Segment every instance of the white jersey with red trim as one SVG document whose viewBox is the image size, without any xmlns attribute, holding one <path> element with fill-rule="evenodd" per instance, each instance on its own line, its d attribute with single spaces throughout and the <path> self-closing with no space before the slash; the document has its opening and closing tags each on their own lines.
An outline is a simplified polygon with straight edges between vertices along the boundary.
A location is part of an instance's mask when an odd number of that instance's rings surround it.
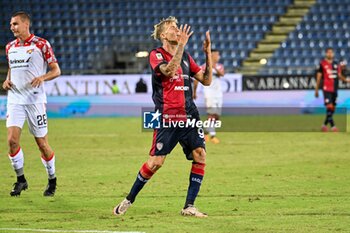
<svg viewBox="0 0 350 233">
<path fill-rule="evenodd" d="M 29 38 L 22 43 L 17 39 L 7 44 L 6 51 L 10 72 L 10 79 L 13 84 L 12 88 L 8 92 L 8 103 L 13 104 L 28 104 L 45 103 L 47 102 L 44 84 L 37 88 L 31 87 L 31 82 L 34 78 L 39 77 L 47 73 L 48 64 L 57 62 L 50 44 L 47 40 L 44 39 L 31 34 Z"/>
<path fill-rule="evenodd" d="M 219 77 L 216 70 L 218 70 L 222 72 L 224 72 L 224 68 L 223 64 L 217 63 L 215 66 L 215 70 L 213 67 L 212 71 L 213 75 L 211 84 L 209 86 L 205 86 L 204 85 L 203 90 L 205 97 L 206 98 L 222 98 L 223 96 L 223 94 L 221 84 L 221 80 L 219 80 L 223 77 Z M 205 70 L 205 63 L 202 67 L 203 70 Z"/>
</svg>

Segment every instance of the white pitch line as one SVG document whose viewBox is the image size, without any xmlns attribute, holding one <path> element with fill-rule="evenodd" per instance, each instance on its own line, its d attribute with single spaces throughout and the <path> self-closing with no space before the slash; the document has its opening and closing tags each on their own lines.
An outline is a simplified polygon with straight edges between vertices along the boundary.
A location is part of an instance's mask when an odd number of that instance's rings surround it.
<svg viewBox="0 0 350 233">
<path fill-rule="evenodd" d="M 144 232 L 126 231 L 117 231 L 99 230 L 59 230 L 43 229 L 39 229 L 21 228 L 0 228 L 0 231 L 17 231 L 42 232 L 47 232 L 66 233 L 146 233 Z"/>
</svg>

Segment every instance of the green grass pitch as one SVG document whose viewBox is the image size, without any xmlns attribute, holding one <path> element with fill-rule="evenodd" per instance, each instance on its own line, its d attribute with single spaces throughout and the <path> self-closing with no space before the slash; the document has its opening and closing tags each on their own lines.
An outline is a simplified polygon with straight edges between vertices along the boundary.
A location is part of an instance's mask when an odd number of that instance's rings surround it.
<svg viewBox="0 0 350 233">
<path fill-rule="evenodd" d="M 164 166 L 143 189 L 131 209 L 122 217 L 112 216 L 112 208 L 125 197 L 131 186 L 142 163 L 147 159 L 152 137 L 150 132 L 141 132 L 139 118 L 99 118 L 97 119 L 49 119 L 49 136 L 50 142 L 56 153 L 56 165 L 58 180 L 58 189 L 55 198 L 44 198 L 42 194 L 47 182 L 47 176 L 40 159 L 40 155 L 26 125 L 22 133 L 21 144 L 25 154 L 25 172 L 30 188 L 17 198 L 10 197 L 9 193 L 15 178 L 7 154 L 5 121 L 0 122 L 0 232 L 16 232 L 3 230 L 1 228 L 19 228 L 65 230 L 91 230 L 161 232 L 295 232 L 350 232 L 350 133 L 220 133 L 221 145 L 207 144 L 207 165 L 205 178 L 196 205 L 210 216 L 206 220 L 180 216 L 180 211 L 184 203 L 191 164 L 185 158 L 179 145 L 168 157 Z"/>
</svg>

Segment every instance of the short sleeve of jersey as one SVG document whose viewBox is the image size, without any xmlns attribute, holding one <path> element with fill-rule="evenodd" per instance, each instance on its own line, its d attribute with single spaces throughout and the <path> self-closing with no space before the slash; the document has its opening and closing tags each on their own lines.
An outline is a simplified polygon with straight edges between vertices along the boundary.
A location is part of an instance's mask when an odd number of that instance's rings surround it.
<svg viewBox="0 0 350 233">
<path fill-rule="evenodd" d="M 157 75 L 157 76 L 161 75 L 161 73 L 159 67 L 159 66 L 163 64 L 167 64 L 167 61 L 166 61 L 161 53 L 155 50 L 154 50 L 150 53 L 149 58 L 149 62 L 152 69 Z"/>
<path fill-rule="evenodd" d="M 58 62 L 55 56 L 52 48 L 49 42 L 47 41 L 43 41 L 43 42 L 38 45 L 38 46 L 41 50 L 43 54 L 44 60 L 49 64 Z"/>
<path fill-rule="evenodd" d="M 190 70 L 191 74 L 190 74 L 192 77 L 200 71 L 202 70 L 200 66 L 196 63 L 192 57 L 188 54 L 188 56 L 190 63 Z"/>
<path fill-rule="evenodd" d="M 218 68 L 221 72 L 225 72 L 224 65 L 223 64 L 219 64 L 218 67 Z"/>
<path fill-rule="evenodd" d="M 6 46 L 6 57 L 8 61 L 8 52 L 11 46 L 11 45 L 9 42 Z"/>
</svg>

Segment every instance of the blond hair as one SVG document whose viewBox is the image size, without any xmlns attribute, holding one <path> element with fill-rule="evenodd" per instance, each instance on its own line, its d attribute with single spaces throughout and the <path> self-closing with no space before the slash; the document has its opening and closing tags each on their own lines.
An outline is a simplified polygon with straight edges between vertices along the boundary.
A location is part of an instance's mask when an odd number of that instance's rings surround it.
<svg viewBox="0 0 350 233">
<path fill-rule="evenodd" d="M 165 19 L 163 18 L 158 24 L 154 25 L 154 30 L 151 35 L 155 40 L 161 40 L 160 36 L 164 29 L 164 25 L 175 22 L 177 24 L 178 24 L 178 20 L 173 16 L 169 16 L 169 17 Z"/>
</svg>

